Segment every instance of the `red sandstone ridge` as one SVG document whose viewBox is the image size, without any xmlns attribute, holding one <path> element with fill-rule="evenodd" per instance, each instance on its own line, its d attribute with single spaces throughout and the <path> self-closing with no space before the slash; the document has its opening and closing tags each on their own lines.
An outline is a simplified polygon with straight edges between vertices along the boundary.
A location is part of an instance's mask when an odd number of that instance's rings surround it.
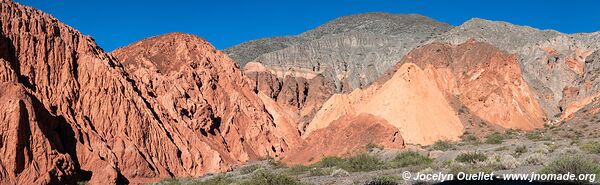
<svg viewBox="0 0 600 185">
<path fill-rule="evenodd" d="M 0 22 L 0 80 L 1 85 L 0 128 L 18 128 L 0 130 L 1 155 L 0 184 L 35 184 L 72 183 L 85 180 L 92 184 L 142 183 L 168 177 L 198 176 L 210 172 L 221 172 L 245 161 L 265 156 L 278 157 L 295 142 L 299 142 L 297 131 L 293 132 L 281 122 L 286 119 L 275 119 L 271 112 L 278 111 L 272 106 L 267 106 L 252 89 L 235 64 L 203 40 L 193 36 L 182 34 L 172 34 L 145 40 L 119 51 L 120 57 L 131 57 L 136 60 L 126 60 L 127 70 L 111 55 L 104 52 L 91 39 L 43 12 L 5 0 L 0 0 Z M 175 48 L 163 44 L 175 44 Z M 145 51 L 137 54 L 137 48 Z"/>
<path fill-rule="evenodd" d="M 260 63 L 256 62 L 248 62 L 244 68 L 244 73 L 252 79 L 254 87 L 257 91 L 263 93 L 275 101 L 278 105 L 287 110 L 287 112 L 294 118 L 294 122 L 297 123 L 297 127 L 301 132 L 305 131 L 307 125 L 324 103 L 333 93 L 333 83 L 327 81 L 322 74 L 306 69 L 296 67 L 292 67 L 285 69 L 274 67 L 267 67 Z"/>
<path fill-rule="evenodd" d="M 403 58 L 402 63 L 413 63 L 428 71 L 428 76 L 435 80 L 436 84 L 446 95 L 450 99 L 455 97 L 472 113 L 485 121 L 506 128 L 529 130 L 542 127 L 545 122 L 545 116 L 528 85 L 523 79 L 520 67 L 515 56 L 502 51 L 489 44 L 471 40 L 459 45 L 454 45 L 435 43 L 426 45 L 412 51 Z"/>
<path fill-rule="evenodd" d="M 399 149 L 404 147 L 404 142 L 400 133 L 399 129 L 390 124 L 384 119 L 368 114 L 363 113 L 356 116 L 346 115 L 341 117 L 337 120 L 332 122 L 327 128 L 314 131 L 307 136 L 305 144 L 299 146 L 287 154 L 283 161 L 284 162 L 291 165 L 298 164 L 308 164 L 317 162 L 324 157 L 329 156 L 337 156 L 348 157 L 365 151 L 368 144 L 376 144 L 388 148 L 395 148 Z"/>
</svg>

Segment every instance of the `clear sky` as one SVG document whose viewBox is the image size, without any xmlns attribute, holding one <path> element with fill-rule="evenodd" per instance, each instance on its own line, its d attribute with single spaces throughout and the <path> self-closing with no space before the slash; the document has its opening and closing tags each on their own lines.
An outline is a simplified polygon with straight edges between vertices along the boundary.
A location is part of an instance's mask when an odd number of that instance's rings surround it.
<svg viewBox="0 0 600 185">
<path fill-rule="evenodd" d="M 470 1 L 462 0 L 295 0 L 195 0 L 143 0 L 26 0 L 15 0 L 22 4 L 29 5 L 53 15 L 63 22 L 91 36 L 107 51 L 120 47 L 144 38 L 170 32 L 183 32 L 196 34 L 208 40 L 220 50 L 245 41 L 266 37 L 298 34 L 341 16 L 367 12 L 412 13 L 421 14 L 454 25 L 458 25 L 473 17 L 505 21 L 520 25 L 526 25 L 542 29 L 552 29 L 567 33 L 584 32 L 592 32 L 600 30 L 600 1 L 513 0 L 474 0 Z"/>
</svg>

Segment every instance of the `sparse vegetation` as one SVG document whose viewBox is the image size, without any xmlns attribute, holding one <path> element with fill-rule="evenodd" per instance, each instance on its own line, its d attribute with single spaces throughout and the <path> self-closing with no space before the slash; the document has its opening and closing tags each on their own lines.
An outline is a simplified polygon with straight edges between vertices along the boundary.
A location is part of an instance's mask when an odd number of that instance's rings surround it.
<svg viewBox="0 0 600 185">
<path fill-rule="evenodd" d="M 350 172 L 365 171 L 371 171 L 376 170 L 383 169 L 384 163 L 379 159 L 377 157 L 365 154 L 361 154 L 347 159 L 346 164 L 342 166 L 342 168 Z"/>
<path fill-rule="evenodd" d="M 546 159 L 546 157 L 543 153 L 539 153 L 537 152 L 530 155 L 525 158 L 525 162 L 530 165 L 543 165 Z"/>
<path fill-rule="evenodd" d="M 506 138 L 507 137 L 503 134 L 497 132 L 487 136 L 485 142 L 487 144 L 502 144 L 503 142 Z"/>
<path fill-rule="evenodd" d="M 397 185 L 399 181 L 400 183 L 400 178 L 395 176 L 380 176 L 382 177 L 378 177 L 374 178 L 366 183 L 364 184 L 367 185 Z"/>
<path fill-rule="evenodd" d="M 233 183 L 234 181 L 229 177 L 231 176 L 223 175 L 218 175 L 214 177 L 203 181 L 192 183 L 195 185 L 228 185 Z"/>
<path fill-rule="evenodd" d="M 446 151 L 454 148 L 453 143 L 452 145 L 451 141 L 443 140 L 437 140 L 431 147 L 431 149 L 435 150 Z"/>
<path fill-rule="evenodd" d="M 583 144 L 580 144 L 579 148 L 584 151 L 588 152 L 589 153 L 596 154 L 600 154 L 600 142 L 594 141 L 590 141 Z"/>
<path fill-rule="evenodd" d="M 310 171 L 311 171 L 311 167 L 303 165 L 296 165 L 287 169 L 286 172 L 287 173 L 291 175 L 295 175 L 303 173 Z"/>
<path fill-rule="evenodd" d="M 515 149 L 515 153 L 518 157 L 519 156 L 523 154 L 528 152 L 528 150 L 526 146 L 524 145 L 520 145 L 521 146 L 517 146 Z"/>
<path fill-rule="evenodd" d="M 457 156 L 455 160 L 459 162 L 474 164 L 480 162 L 487 160 L 487 156 L 485 154 L 476 152 L 469 152 L 467 153 L 463 153 Z"/>
<path fill-rule="evenodd" d="M 315 164 L 316 166 L 326 168 L 324 167 L 329 167 L 342 166 L 345 162 L 345 160 L 339 157 L 331 156 L 327 156 L 329 157 L 324 157 L 321 161 Z"/>
<path fill-rule="evenodd" d="M 378 158 L 374 156 L 366 154 L 361 154 L 345 159 L 337 157 L 325 157 L 319 162 L 315 164 L 316 167 L 320 167 L 324 168 L 329 167 L 338 167 L 350 172 L 366 171 L 370 171 L 377 170 L 385 168 L 384 162 Z"/>
<path fill-rule="evenodd" d="M 269 172 L 265 170 L 260 170 L 255 172 L 254 172 L 252 176 L 248 179 L 241 182 L 240 185 L 263 185 L 267 184 L 280 185 L 303 185 L 306 183 L 301 183 L 298 179 L 289 176 L 282 173 L 280 174 L 276 174 Z"/>
<path fill-rule="evenodd" d="M 404 152 L 400 154 L 398 154 L 395 158 L 390 161 L 390 166 L 397 168 L 410 166 L 419 165 L 425 165 L 429 164 L 434 161 L 433 160 L 416 152 L 410 151 L 406 152 Z"/>
<path fill-rule="evenodd" d="M 251 173 L 257 170 L 258 169 L 262 168 L 261 167 L 260 165 L 247 165 L 249 166 L 245 166 L 240 169 L 240 174 L 242 174 L 242 175 Z"/>
<path fill-rule="evenodd" d="M 479 144 L 479 140 L 478 140 L 477 136 L 473 135 L 473 134 L 466 132 L 461 136 L 462 141 L 467 143 L 474 144 Z"/>
<path fill-rule="evenodd" d="M 565 155 L 556 160 L 551 163 L 540 171 L 540 173 L 549 174 L 565 174 L 569 173 L 577 175 L 582 174 L 593 174 L 600 175 L 600 166 L 597 161 L 592 160 L 580 155 Z M 585 180 L 579 183 L 587 183 Z"/>
</svg>

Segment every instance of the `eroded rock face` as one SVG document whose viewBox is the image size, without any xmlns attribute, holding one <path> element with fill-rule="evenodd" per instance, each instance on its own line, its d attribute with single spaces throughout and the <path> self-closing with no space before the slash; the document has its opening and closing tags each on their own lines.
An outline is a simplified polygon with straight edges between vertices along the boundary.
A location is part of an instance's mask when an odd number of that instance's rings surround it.
<svg viewBox="0 0 600 185">
<path fill-rule="evenodd" d="M 259 65 L 268 70 L 247 72 L 248 76 L 257 81 L 258 90 L 272 97 L 278 102 L 294 107 L 300 118 L 299 123 L 299 128 L 303 129 L 308 121 L 311 120 L 318 107 L 322 104 L 334 93 L 349 92 L 357 88 L 365 88 L 396 64 L 399 59 L 422 42 L 451 28 L 451 26 L 423 16 L 411 14 L 366 13 L 341 17 L 299 35 L 262 39 L 251 41 L 224 50 L 241 65 L 246 65 L 247 69 L 252 69 Z"/>
<path fill-rule="evenodd" d="M 0 82 L 0 121 L 2 124 L 2 129 L 0 129 L 0 152 L 2 156 L 0 163 L 0 184 L 72 184 L 77 182 L 78 177 L 77 164 L 72 156 L 77 157 L 74 149 L 75 141 L 72 137 L 74 133 L 72 131 L 69 124 L 61 117 L 54 116 L 33 96 L 20 84 L 5 82 Z"/>
<path fill-rule="evenodd" d="M 251 62 L 244 67 L 244 74 L 252 79 L 255 91 L 263 93 L 272 99 L 294 117 L 294 123 L 297 123 L 297 127 L 300 132 L 304 132 L 306 126 L 323 104 L 334 92 L 331 90 L 332 84 L 327 82 L 320 74 L 298 68 L 294 70 L 289 69 L 285 70 L 273 67 L 267 67 L 259 63 Z"/>
<path fill-rule="evenodd" d="M 455 97 L 471 112 L 489 123 L 496 124 L 506 128 L 528 130 L 543 127 L 545 120 L 545 114 L 537 102 L 535 94 L 530 90 L 529 86 L 524 80 L 516 57 L 500 50 L 489 44 L 470 40 L 462 44 L 454 45 L 435 43 L 429 44 L 414 50 L 403 58 L 402 63 L 415 63 L 428 72 L 435 80 L 439 88 L 444 91 L 449 100 Z"/>
<path fill-rule="evenodd" d="M 437 41 L 448 42 L 454 44 L 459 44 L 471 39 L 492 44 L 501 50 L 516 54 L 517 60 L 522 70 L 523 78 L 531 88 L 536 98 L 548 119 L 548 123 L 557 123 L 567 118 L 574 111 L 565 111 L 576 107 L 580 108 L 585 105 L 576 102 L 589 102 L 591 95 L 573 97 L 574 93 L 586 91 L 582 84 L 586 71 L 592 70 L 590 64 L 586 58 L 600 48 L 600 32 L 575 34 L 564 34 L 551 30 L 540 30 L 525 26 L 519 26 L 504 22 L 491 21 L 480 19 L 472 19 L 435 38 L 432 42 Z M 592 84 L 588 80 L 587 88 L 598 84 Z"/>
<path fill-rule="evenodd" d="M 9 130 L 1 131 L 2 145 L 2 182 L 32 184 L 61 183 L 85 180 L 93 184 L 141 183 L 168 177 L 198 176 L 210 172 L 220 172 L 229 169 L 234 165 L 263 156 L 279 157 L 297 138 L 299 132 L 288 132 L 293 126 L 288 127 L 276 124 L 271 113 L 278 110 L 264 104 L 234 63 L 203 40 L 193 36 L 182 34 L 172 34 L 143 41 L 136 45 L 120 50 L 136 60 L 125 60 L 126 69 L 113 57 L 100 49 L 92 39 L 61 23 L 51 16 L 29 7 L 20 5 L 7 0 L 2 0 L 0 7 L 2 28 L 0 34 L 0 80 L 17 85 L 2 85 L 2 106 L 1 127 L 29 129 L 31 133 Z"/>
<path fill-rule="evenodd" d="M 365 151 L 368 144 L 376 144 L 385 148 L 392 149 L 399 149 L 404 147 L 404 142 L 399 129 L 389 124 L 385 119 L 368 114 L 363 113 L 356 115 L 345 115 L 334 121 L 325 128 L 316 130 L 307 136 L 305 144 L 299 145 L 286 155 L 282 162 L 292 165 L 297 164 L 310 164 L 320 161 L 323 157 L 332 156 L 348 157 Z"/>
</svg>

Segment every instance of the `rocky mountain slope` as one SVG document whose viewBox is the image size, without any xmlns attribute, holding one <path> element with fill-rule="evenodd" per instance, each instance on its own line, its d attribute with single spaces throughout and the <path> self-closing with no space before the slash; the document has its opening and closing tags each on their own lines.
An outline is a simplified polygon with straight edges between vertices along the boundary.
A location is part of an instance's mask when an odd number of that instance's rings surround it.
<svg viewBox="0 0 600 185">
<path fill-rule="evenodd" d="M 7 0 L 1 0 L 1 27 L 0 31 L 1 108 L 0 123 L 4 129 L 0 131 L 2 159 L 0 163 L 0 179 L 2 184 L 70 184 L 79 181 L 88 181 L 92 184 L 139 183 L 170 177 L 197 176 L 207 173 L 220 172 L 251 159 L 268 156 L 278 157 L 299 139 L 299 132 L 287 130 L 289 122 L 276 121 L 273 116 L 275 109 L 269 110 L 257 94 L 253 92 L 248 80 L 228 57 L 200 38 L 183 34 L 171 34 L 145 40 L 119 50 L 118 56 L 124 58 L 123 64 L 97 46 L 91 38 L 82 34 L 45 13 Z"/>
<path fill-rule="evenodd" d="M 246 65 L 246 73 L 257 82 L 257 90 L 269 95 L 278 102 L 295 108 L 298 115 L 302 118 L 299 122 L 299 126 L 302 131 L 306 124 L 314 115 L 323 102 L 335 92 L 349 92 L 357 88 L 364 88 L 384 74 L 387 70 L 397 63 L 402 56 L 423 42 L 451 28 L 451 26 L 423 16 L 411 14 L 365 13 L 338 18 L 323 25 L 296 36 L 280 37 L 252 41 L 224 50 L 229 54 L 241 65 Z M 315 81 L 307 85 L 304 81 Z M 261 66 L 259 71 L 256 66 Z"/>
<path fill-rule="evenodd" d="M 244 43 L 221 52 L 201 37 L 183 33 L 172 33 L 148 38 L 118 49 L 111 53 L 104 52 L 93 40 L 45 13 L 7 0 L 0 0 L 0 184 L 73 184 L 83 180 L 93 184 L 134 184 L 152 182 L 167 178 L 194 177 L 231 170 L 250 161 L 269 158 L 291 165 L 315 163 L 327 156 L 349 157 L 366 151 L 369 145 L 392 150 L 457 141 L 466 136 L 484 137 L 490 133 L 513 129 L 535 133 L 546 124 L 568 136 L 570 128 L 579 128 L 576 134 L 597 138 L 600 113 L 600 53 L 599 49 L 600 33 L 568 34 L 499 22 L 474 19 L 454 28 L 423 16 L 370 13 L 342 17 L 299 35 L 264 39 Z M 530 138 L 526 132 L 516 138 Z"/>
<path fill-rule="evenodd" d="M 430 41 L 438 41 L 456 44 L 472 39 L 489 43 L 500 49 L 517 55 L 517 59 L 522 70 L 524 79 L 531 87 L 550 122 L 557 122 L 568 116 L 573 111 L 566 111 L 567 107 L 580 107 L 576 103 L 590 97 L 597 97 L 598 89 L 591 89 L 599 83 L 591 79 L 584 80 L 586 74 L 596 70 L 591 59 L 587 59 L 594 52 L 599 49 L 600 33 L 563 34 L 552 30 L 539 30 L 531 27 L 514 25 L 509 23 L 479 19 L 472 19 Z"/>
</svg>

